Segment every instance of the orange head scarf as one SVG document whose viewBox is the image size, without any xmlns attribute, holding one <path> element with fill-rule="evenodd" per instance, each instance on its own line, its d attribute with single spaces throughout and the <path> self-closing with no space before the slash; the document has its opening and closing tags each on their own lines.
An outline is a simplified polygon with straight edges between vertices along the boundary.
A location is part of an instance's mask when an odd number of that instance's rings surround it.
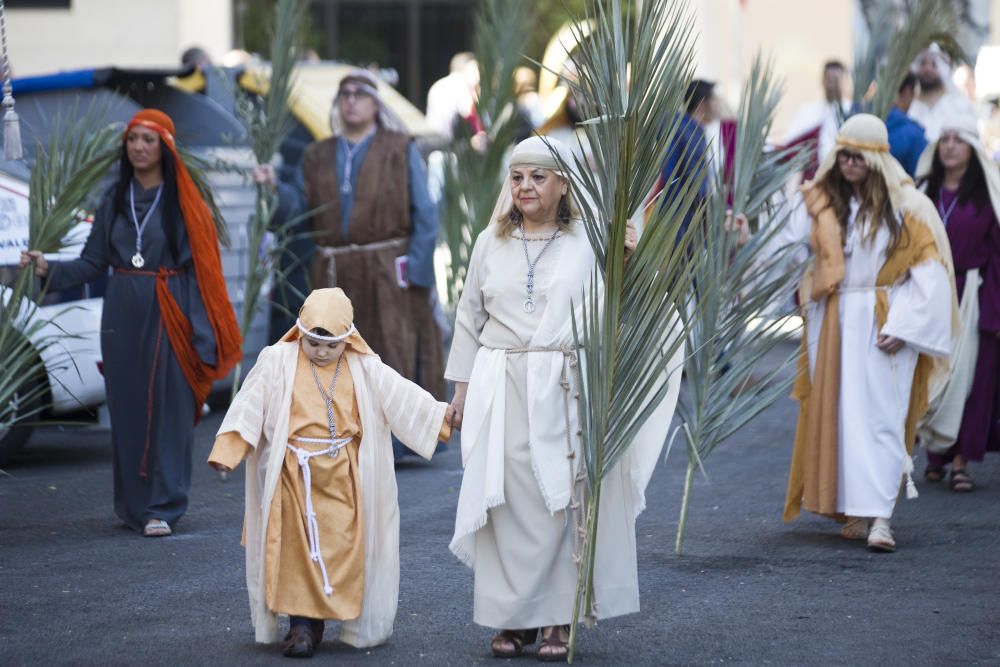
<svg viewBox="0 0 1000 667">
<path fill-rule="evenodd" d="M 174 158 L 179 205 L 190 245 L 196 280 L 214 335 L 216 346 L 216 364 L 212 366 L 201 360 L 192 342 L 192 326 L 172 296 L 168 285 L 169 272 L 162 267 L 157 275 L 157 297 L 165 330 L 186 379 L 194 394 L 196 403 L 196 422 L 214 381 L 225 377 L 240 360 L 242 353 L 242 340 L 235 313 L 229 298 L 222 270 L 217 231 L 209 207 L 202 198 L 175 146 L 175 127 L 171 118 L 163 112 L 152 109 L 143 109 L 135 114 L 129 123 L 123 136 L 123 143 L 134 126 L 140 126 L 157 132 Z"/>
</svg>

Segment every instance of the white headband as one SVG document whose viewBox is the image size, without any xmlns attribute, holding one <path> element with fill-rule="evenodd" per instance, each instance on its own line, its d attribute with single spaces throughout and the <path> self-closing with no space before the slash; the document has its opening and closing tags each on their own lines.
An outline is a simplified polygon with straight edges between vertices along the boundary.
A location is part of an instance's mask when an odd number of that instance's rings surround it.
<svg viewBox="0 0 1000 667">
<path fill-rule="evenodd" d="M 359 91 L 363 92 L 377 100 L 380 100 L 379 94 L 376 88 L 362 81 L 355 79 L 351 79 L 351 83 L 355 84 Z M 336 98 L 338 99 L 343 94 L 343 90 L 339 88 Z"/>
<path fill-rule="evenodd" d="M 314 333 L 308 329 L 302 324 L 301 319 L 296 319 L 296 325 L 302 334 L 313 339 L 324 342 L 333 342 L 338 343 L 343 341 L 357 331 L 353 323 L 350 326 L 346 333 L 338 336 L 324 336 Z"/>
</svg>

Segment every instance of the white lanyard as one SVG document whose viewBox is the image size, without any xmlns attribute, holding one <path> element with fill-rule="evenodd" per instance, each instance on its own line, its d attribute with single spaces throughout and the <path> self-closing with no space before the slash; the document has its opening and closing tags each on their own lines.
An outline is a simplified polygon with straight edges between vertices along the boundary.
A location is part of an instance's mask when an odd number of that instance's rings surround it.
<svg viewBox="0 0 1000 667">
<path fill-rule="evenodd" d="M 131 263 L 135 268 L 140 269 L 145 265 L 145 261 L 142 255 L 142 234 L 153 213 L 159 204 L 162 192 L 162 183 L 158 188 L 153 202 L 140 223 L 136 214 L 134 194 L 134 182 L 130 182 L 129 198 L 130 200 L 131 218 L 136 230 L 136 252 L 131 259 Z"/>
</svg>

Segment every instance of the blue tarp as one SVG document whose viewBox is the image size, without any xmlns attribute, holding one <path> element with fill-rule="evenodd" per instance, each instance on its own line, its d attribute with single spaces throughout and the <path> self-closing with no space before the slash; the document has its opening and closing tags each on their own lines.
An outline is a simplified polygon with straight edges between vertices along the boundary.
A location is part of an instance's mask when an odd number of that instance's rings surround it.
<svg viewBox="0 0 1000 667">
<path fill-rule="evenodd" d="M 77 88 L 93 88 L 95 84 L 95 74 L 97 70 L 91 69 L 62 72 L 56 74 L 30 77 L 16 78 L 12 82 L 14 96 L 26 93 L 44 92 Z"/>
</svg>

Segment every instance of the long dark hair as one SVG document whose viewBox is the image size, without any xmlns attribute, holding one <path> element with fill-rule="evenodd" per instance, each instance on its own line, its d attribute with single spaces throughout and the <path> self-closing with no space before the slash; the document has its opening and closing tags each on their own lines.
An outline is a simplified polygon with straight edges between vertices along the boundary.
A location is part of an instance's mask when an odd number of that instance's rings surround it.
<svg viewBox="0 0 1000 667">
<path fill-rule="evenodd" d="M 970 161 L 960 181 L 959 188 L 957 193 L 958 203 L 964 205 L 970 201 L 975 204 L 977 212 L 981 211 L 984 205 L 988 203 L 988 189 L 983 169 L 973 149 Z M 939 156 L 939 151 L 935 150 L 930 175 L 923 181 L 926 185 L 926 194 L 936 203 L 940 202 L 945 170 Z"/>
<path fill-rule="evenodd" d="M 179 228 L 183 221 L 180 209 L 176 175 L 176 166 L 173 154 L 160 138 L 161 163 L 163 192 L 160 201 L 164 231 L 172 258 L 177 264 L 180 251 Z M 118 178 L 114 193 L 115 211 L 123 216 L 128 220 L 132 220 L 129 202 L 129 187 L 134 175 L 134 169 L 128 157 L 126 143 L 123 141 L 118 170 Z"/>
<path fill-rule="evenodd" d="M 868 176 L 861 185 L 862 198 L 857 215 L 859 222 L 866 214 L 870 215 L 874 223 L 869 230 L 868 241 L 873 238 L 880 224 L 885 225 L 889 232 L 890 237 L 886 254 L 891 254 L 903 243 L 906 232 L 902 221 L 898 219 L 893 210 L 887 185 L 881 173 L 870 168 Z M 838 164 L 835 164 L 823 179 L 822 185 L 830 200 L 831 205 L 841 226 L 842 237 L 846 242 L 848 221 L 850 214 L 850 201 L 854 191 L 852 185 L 843 176 Z"/>
</svg>

